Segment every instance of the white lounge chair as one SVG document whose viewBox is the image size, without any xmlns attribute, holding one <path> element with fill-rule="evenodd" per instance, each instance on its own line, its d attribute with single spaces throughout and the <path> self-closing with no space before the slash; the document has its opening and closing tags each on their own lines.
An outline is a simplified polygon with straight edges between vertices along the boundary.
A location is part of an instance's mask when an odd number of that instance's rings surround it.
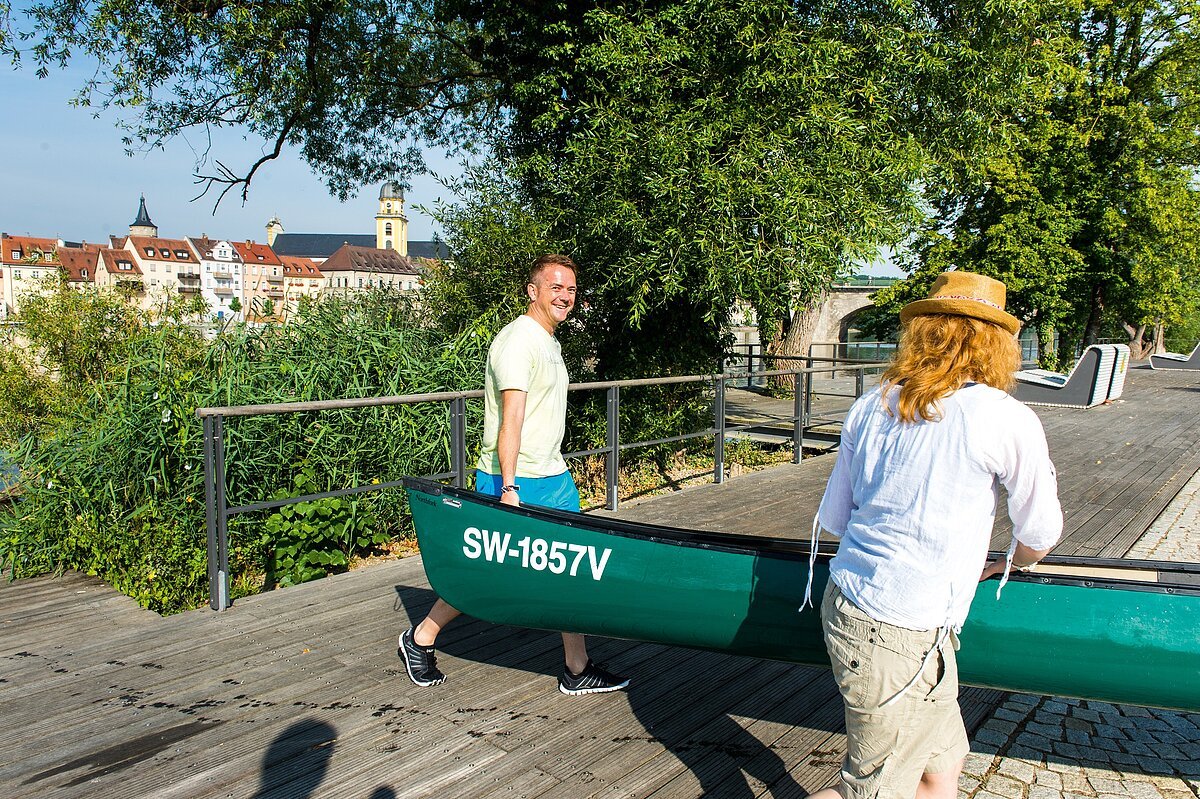
<svg viewBox="0 0 1200 799">
<path fill-rule="evenodd" d="M 1150 356 L 1150 364 L 1153 369 L 1196 370 L 1200 370 L 1200 342 L 1189 355 L 1173 353 L 1167 353 Z"/>
<path fill-rule="evenodd" d="M 1027 404 L 1087 408 L 1103 403 L 1108 399 L 1112 389 L 1118 354 L 1117 347 L 1122 345 L 1092 345 L 1087 348 L 1067 375 L 1040 369 L 1019 371 L 1016 375 L 1017 382 L 1012 393 L 1015 398 Z M 1124 377 L 1122 373 L 1118 392 L 1123 387 Z"/>
</svg>

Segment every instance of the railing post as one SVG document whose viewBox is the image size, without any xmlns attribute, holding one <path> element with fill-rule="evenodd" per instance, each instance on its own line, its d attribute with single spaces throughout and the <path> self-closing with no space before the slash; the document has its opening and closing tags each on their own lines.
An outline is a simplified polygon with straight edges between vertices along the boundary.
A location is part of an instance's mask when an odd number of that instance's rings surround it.
<svg viewBox="0 0 1200 799">
<path fill-rule="evenodd" d="M 223 416 L 204 416 L 203 422 L 204 434 L 205 501 L 210 608 L 221 611 L 230 607 L 229 586 L 228 531 L 226 505 L 223 442 Z"/>
<path fill-rule="evenodd" d="M 802 428 L 808 428 L 811 417 L 811 408 L 813 392 L 813 383 L 815 376 L 810 370 L 807 374 L 807 378 L 804 382 L 804 398 L 802 418 Z M 812 366 L 812 359 L 810 356 L 806 361 L 806 367 L 811 370 Z"/>
<path fill-rule="evenodd" d="M 804 385 L 796 384 L 793 396 L 793 442 L 794 452 L 792 462 L 797 465 L 801 462 L 803 454 L 803 446 L 804 424 L 803 416 L 804 400 L 810 375 L 804 372 L 796 374 L 796 380 Z"/>
<path fill-rule="evenodd" d="M 466 425 L 465 421 L 466 407 L 465 397 L 455 397 L 451 402 L 451 466 L 454 473 L 454 485 L 458 488 L 464 488 L 466 484 L 465 451 Z"/>
<path fill-rule="evenodd" d="M 747 343 L 747 360 L 746 389 L 748 390 L 753 388 L 753 378 L 754 348 L 756 346 L 752 343 Z"/>
<path fill-rule="evenodd" d="M 856 398 L 862 396 L 864 387 L 865 369 L 862 365 L 859 365 L 856 370 L 856 385 L 855 394 Z"/>
<path fill-rule="evenodd" d="M 714 452 L 714 483 L 720 484 L 724 482 L 724 463 L 725 411 L 725 382 L 722 376 L 718 375 L 715 382 L 714 405 L 714 425 L 715 429 Z"/>
<path fill-rule="evenodd" d="M 619 466 L 619 386 L 610 386 L 607 390 L 607 406 L 606 410 L 607 422 L 606 444 L 607 448 L 606 457 L 606 509 L 611 510 L 616 510 L 619 502 L 618 482 Z"/>
</svg>

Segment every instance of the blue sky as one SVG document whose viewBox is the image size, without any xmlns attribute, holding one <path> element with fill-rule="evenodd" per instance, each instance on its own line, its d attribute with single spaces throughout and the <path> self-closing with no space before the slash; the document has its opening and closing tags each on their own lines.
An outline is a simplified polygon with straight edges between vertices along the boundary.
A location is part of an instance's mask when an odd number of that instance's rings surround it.
<svg viewBox="0 0 1200 799">
<path fill-rule="evenodd" d="M 7 118 L 0 132 L 0 232 L 71 240 L 104 241 L 109 234 L 124 235 L 135 216 L 140 194 L 145 194 L 149 212 L 163 237 L 200 236 L 265 241 L 265 224 L 270 217 L 279 215 L 287 232 L 373 233 L 379 186 L 363 187 L 358 196 L 343 204 L 336 200 L 297 154 L 289 151 L 260 169 L 253 180 L 246 205 L 232 190 L 213 215 L 214 192 L 199 201 L 189 202 L 200 190 L 193 183 L 197 154 L 207 143 L 202 131 L 191 135 L 192 141 L 178 137 L 161 150 L 127 156 L 112 113 L 95 120 L 92 109 L 71 108 L 69 101 L 87 74 L 78 68 L 39 79 L 28 66 L 15 70 L 5 64 L 0 67 L 0 91 Z M 413 208 L 414 203 L 432 205 L 438 197 L 450 198 L 449 192 L 428 176 L 416 176 L 406 196 L 411 240 L 431 239 L 436 229 L 431 219 Z M 249 166 L 265 151 L 260 140 L 249 141 L 229 130 L 212 147 L 212 155 L 236 170 Z M 432 152 L 427 158 L 433 171 L 452 176 L 459 171 L 458 164 Z"/>
</svg>

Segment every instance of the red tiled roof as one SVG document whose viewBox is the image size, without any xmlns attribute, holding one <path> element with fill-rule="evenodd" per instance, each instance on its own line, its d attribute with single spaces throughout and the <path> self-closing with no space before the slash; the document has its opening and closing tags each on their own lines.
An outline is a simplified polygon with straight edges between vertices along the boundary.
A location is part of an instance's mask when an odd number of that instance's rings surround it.
<svg viewBox="0 0 1200 799">
<path fill-rule="evenodd" d="M 244 242 L 231 242 L 245 263 L 250 264 L 281 265 L 279 258 L 268 245 L 250 241 Z"/>
<path fill-rule="evenodd" d="M 121 249 L 102 249 L 100 254 L 105 270 L 112 275 L 142 275 L 140 268 L 127 250 Z M 130 269 L 119 269 L 118 262 L 130 263 Z"/>
<path fill-rule="evenodd" d="M 151 260 L 181 263 L 199 263 L 185 240 L 178 240 L 136 236 L 130 236 L 128 240 L 125 250 L 135 250 L 139 259 Z"/>
<path fill-rule="evenodd" d="M 324 276 L 311 259 L 295 256 L 288 256 L 280 255 L 278 259 L 282 262 L 284 269 L 284 276 L 288 275 L 309 278 L 323 278 Z"/>
<path fill-rule="evenodd" d="M 321 270 L 326 273 L 341 271 L 352 271 L 418 275 L 419 271 L 415 263 L 410 259 L 393 250 L 345 244 L 321 264 Z"/>
<path fill-rule="evenodd" d="M 0 255 L 0 263 L 17 266 L 22 265 L 35 265 L 25 260 L 32 254 L 43 253 L 54 253 L 58 248 L 58 239 L 24 236 L 12 236 L 8 234 L 0 234 L 0 239 L 3 251 Z M 43 258 L 38 258 L 38 264 L 58 264 L 57 257 L 47 261 Z"/>
<path fill-rule="evenodd" d="M 81 282 L 94 283 L 100 255 L 98 250 L 94 250 L 71 248 L 63 248 L 58 251 L 58 256 L 69 282 Z"/>
</svg>

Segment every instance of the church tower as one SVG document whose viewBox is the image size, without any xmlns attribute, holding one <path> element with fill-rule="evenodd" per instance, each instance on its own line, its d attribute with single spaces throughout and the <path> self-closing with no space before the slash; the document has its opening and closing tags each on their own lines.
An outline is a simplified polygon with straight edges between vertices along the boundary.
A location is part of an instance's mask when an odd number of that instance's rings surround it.
<svg viewBox="0 0 1200 799">
<path fill-rule="evenodd" d="M 267 242 L 268 246 L 273 246 L 276 238 L 279 234 L 285 232 L 281 221 L 278 216 L 274 216 L 266 223 Z"/>
<path fill-rule="evenodd" d="M 377 227 L 376 249 L 391 249 L 397 251 L 400 255 L 407 256 L 408 244 L 408 221 L 403 211 L 404 201 L 404 191 L 396 181 L 390 179 L 382 185 L 379 197 L 379 211 L 375 218 Z"/>
<path fill-rule="evenodd" d="M 146 206 L 144 194 L 141 196 L 139 207 L 136 218 L 129 228 L 129 236 L 136 236 L 158 238 L 158 228 L 150 219 Z"/>
</svg>

